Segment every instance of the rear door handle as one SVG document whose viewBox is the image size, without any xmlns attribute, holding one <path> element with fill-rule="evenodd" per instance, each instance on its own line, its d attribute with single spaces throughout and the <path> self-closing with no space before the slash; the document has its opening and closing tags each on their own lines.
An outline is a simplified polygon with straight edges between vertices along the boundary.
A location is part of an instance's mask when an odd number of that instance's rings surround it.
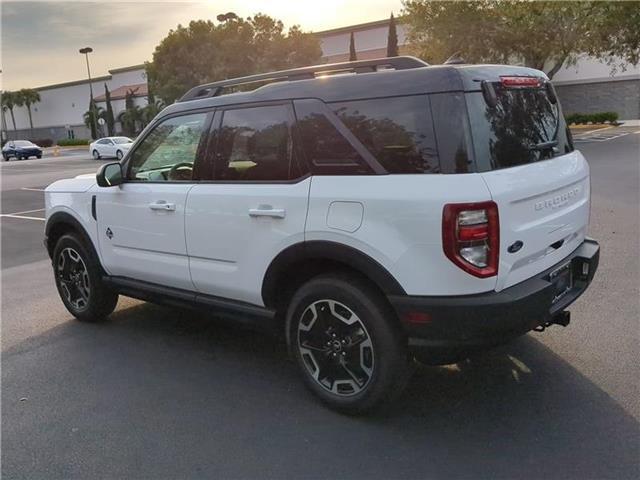
<svg viewBox="0 0 640 480">
<path fill-rule="evenodd" d="M 249 215 L 252 217 L 256 217 L 263 216 L 275 218 L 285 218 L 286 214 L 285 209 L 275 209 L 269 206 L 262 206 L 262 204 L 259 208 L 255 208 L 249 209 Z"/>
<path fill-rule="evenodd" d="M 149 208 L 152 210 L 163 211 L 175 211 L 177 206 L 173 203 L 168 203 L 164 201 L 160 201 L 153 203 L 149 204 Z"/>
</svg>

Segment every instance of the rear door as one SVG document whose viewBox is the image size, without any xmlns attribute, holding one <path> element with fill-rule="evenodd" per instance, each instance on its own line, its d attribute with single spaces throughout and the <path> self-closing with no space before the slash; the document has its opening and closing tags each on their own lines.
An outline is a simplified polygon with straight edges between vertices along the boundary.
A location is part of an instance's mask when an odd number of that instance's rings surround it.
<svg viewBox="0 0 640 480">
<path fill-rule="evenodd" d="M 215 148 L 210 171 L 203 167 L 198 173 L 198 181 L 188 194 L 185 223 L 191 277 L 198 291 L 208 294 L 262 305 L 261 288 L 264 275 L 271 261 L 286 247 L 303 241 L 311 180 L 294 149 L 292 125 L 294 120 L 291 102 L 225 108 L 217 111 L 214 121 L 215 132 L 210 152 Z"/>
<path fill-rule="evenodd" d="M 500 290 L 520 282 L 541 272 L 559 262 L 573 251 L 585 238 L 589 217 L 590 185 L 588 164 L 580 153 L 574 150 L 569 132 L 553 90 L 544 78 L 504 76 L 483 87 L 484 92 L 471 92 L 466 94 L 475 154 L 476 165 L 499 208 L 500 226 L 500 262 L 496 289 Z"/>
</svg>

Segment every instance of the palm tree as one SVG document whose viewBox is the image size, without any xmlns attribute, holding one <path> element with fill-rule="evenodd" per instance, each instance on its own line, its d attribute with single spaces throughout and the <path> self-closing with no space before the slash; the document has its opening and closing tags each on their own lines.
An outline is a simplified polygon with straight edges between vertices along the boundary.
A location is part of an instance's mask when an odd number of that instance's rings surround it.
<svg viewBox="0 0 640 480">
<path fill-rule="evenodd" d="M 13 108 L 17 105 L 16 98 L 18 93 L 6 91 L 1 93 L 1 102 L 4 113 L 5 110 L 9 110 L 11 117 L 14 131 L 16 130 L 16 126 Z"/>
<path fill-rule="evenodd" d="M 27 106 L 28 112 L 31 132 L 33 129 L 33 124 L 32 117 L 31 106 L 41 100 L 39 93 L 35 90 L 31 89 L 22 89 L 17 92 L 17 99 L 15 103 L 18 106 Z"/>
<path fill-rule="evenodd" d="M 104 108 L 98 106 L 94 106 L 96 117 L 96 122 L 94 122 L 93 116 L 94 114 L 91 108 L 83 114 L 83 120 L 85 124 L 88 128 L 92 130 L 97 123 L 97 118 L 104 118 L 106 114 Z"/>
<path fill-rule="evenodd" d="M 151 122 L 155 117 L 164 107 L 164 103 L 160 100 L 154 100 L 146 105 L 146 106 L 142 108 L 141 117 L 142 123 L 144 127 Z"/>
<path fill-rule="evenodd" d="M 120 121 L 124 131 L 127 135 L 132 136 L 136 135 L 137 131 L 137 124 L 143 122 L 143 112 L 139 106 L 133 106 L 128 108 L 118 116 L 118 120 Z"/>
<path fill-rule="evenodd" d="M 6 131 L 7 130 L 6 117 L 6 111 L 9 109 L 4 105 L 0 105 L 2 117 L 1 128 L 2 131 Z"/>
</svg>

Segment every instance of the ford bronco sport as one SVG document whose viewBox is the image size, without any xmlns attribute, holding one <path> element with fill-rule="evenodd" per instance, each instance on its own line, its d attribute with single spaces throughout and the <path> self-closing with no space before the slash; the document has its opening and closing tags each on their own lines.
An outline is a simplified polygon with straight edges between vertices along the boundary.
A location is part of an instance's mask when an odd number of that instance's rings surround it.
<svg viewBox="0 0 640 480">
<path fill-rule="evenodd" d="M 104 164 L 97 175 L 57 181 L 46 189 L 46 247 L 51 257 L 56 285 L 66 308 L 81 321 L 98 321 L 111 314 L 120 294 L 158 303 L 201 307 L 221 317 L 282 329 L 307 387 L 331 407 L 346 412 L 364 412 L 385 403 L 402 390 L 412 357 L 434 364 L 449 363 L 531 331 L 570 322 L 566 308 L 586 290 L 598 266 L 599 244 L 586 237 L 590 208 L 589 164 L 574 147 L 553 87 L 543 72 L 527 68 L 490 65 L 428 65 L 410 56 L 302 68 L 217 82 L 197 87 L 161 112 L 142 133 L 120 163 Z"/>
</svg>

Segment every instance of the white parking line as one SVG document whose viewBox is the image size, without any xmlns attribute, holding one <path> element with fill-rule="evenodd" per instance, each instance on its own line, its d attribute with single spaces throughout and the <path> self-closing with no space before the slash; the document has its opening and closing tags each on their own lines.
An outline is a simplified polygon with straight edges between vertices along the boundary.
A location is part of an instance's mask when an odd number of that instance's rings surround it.
<svg viewBox="0 0 640 480">
<path fill-rule="evenodd" d="M 623 132 L 623 133 L 610 136 L 608 135 L 593 135 L 585 137 L 574 138 L 574 141 L 578 143 L 599 142 L 604 142 L 623 137 L 631 133 L 632 132 Z"/>
<path fill-rule="evenodd" d="M 582 136 L 587 135 L 594 132 L 599 132 L 604 131 L 615 127 L 613 126 L 608 126 L 610 127 L 600 128 L 584 132 L 576 132 L 574 136 Z"/>
<path fill-rule="evenodd" d="M 45 191 L 44 189 L 32 188 L 26 187 L 22 187 L 21 190 L 30 191 L 37 191 L 41 192 Z"/>
<path fill-rule="evenodd" d="M 27 216 L 8 214 L 0 214 L 0 217 L 14 218 L 19 219 L 33 220 L 42 221 L 46 221 L 46 219 L 44 218 Z"/>
<path fill-rule="evenodd" d="M 46 208 L 42 208 L 40 209 L 36 209 L 24 211 L 8 213 L 3 215 L 22 215 L 24 214 L 37 212 L 46 210 L 44 209 Z"/>
</svg>

